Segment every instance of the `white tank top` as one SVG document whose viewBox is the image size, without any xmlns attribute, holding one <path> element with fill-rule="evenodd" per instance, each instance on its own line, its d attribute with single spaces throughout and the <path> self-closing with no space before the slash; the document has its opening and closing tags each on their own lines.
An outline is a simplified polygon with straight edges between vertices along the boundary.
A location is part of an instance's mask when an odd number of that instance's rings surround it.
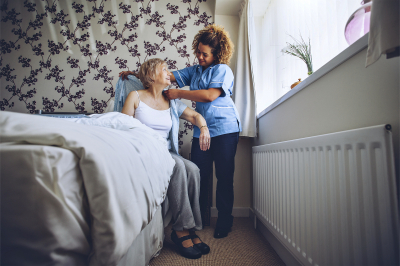
<svg viewBox="0 0 400 266">
<path fill-rule="evenodd" d="M 168 141 L 169 133 L 172 127 L 172 121 L 170 113 L 170 108 L 163 110 L 157 110 L 150 107 L 146 104 L 140 100 L 139 95 L 136 90 L 139 100 L 139 104 L 135 111 L 135 118 L 139 120 L 142 123 L 151 128 L 160 134 L 164 138 Z"/>
</svg>

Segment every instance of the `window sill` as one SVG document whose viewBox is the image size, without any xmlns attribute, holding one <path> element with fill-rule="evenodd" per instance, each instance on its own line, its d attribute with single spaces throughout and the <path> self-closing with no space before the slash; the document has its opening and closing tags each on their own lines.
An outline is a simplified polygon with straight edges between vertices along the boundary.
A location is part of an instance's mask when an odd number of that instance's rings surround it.
<svg viewBox="0 0 400 266">
<path fill-rule="evenodd" d="M 299 84 L 277 100 L 272 104 L 257 115 L 257 119 L 259 119 L 278 106 L 290 98 L 297 93 L 305 88 L 337 67 L 358 53 L 362 50 L 368 47 L 368 33 L 362 37 L 339 54 L 311 75 L 305 79 Z"/>
</svg>

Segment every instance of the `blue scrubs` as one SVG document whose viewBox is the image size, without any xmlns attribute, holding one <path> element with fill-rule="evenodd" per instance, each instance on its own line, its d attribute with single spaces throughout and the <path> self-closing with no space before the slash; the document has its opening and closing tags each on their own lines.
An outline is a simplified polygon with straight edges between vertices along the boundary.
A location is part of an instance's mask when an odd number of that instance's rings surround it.
<svg viewBox="0 0 400 266">
<path fill-rule="evenodd" d="M 240 120 L 237 110 L 231 98 L 233 86 L 234 78 L 232 71 L 226 64 L 213 64 L 203 71 L 203 66 L 197 65 L 180 70 L 172 72 L 175 77 L 179 87 L 190 86 L 190 90 L 196 90 L 214 88 L 222 88 L 223 91 L 218 98 L 211 102 L 196 102 L 196 111 L 204 117 L 207 123 L 211 137 L 242 131 Z M 200 134 L 199 128 L 195 125 L 193 137 L 199 138 Z"/>
<path fill-rule="evenodd" d="M 211 142 L 210 149 L 206 151 L 201 151 L 199 143 L 200 130 L 196 125 L 194 128 L 193 140 L 191 152 L 191 160 L 199 167 L 201 176 L 200 195 L 200 203 L 203 225 L 210 225 L 210 209 L 212 202 L 212 181 L 213 161 L 215 166 L 217 180 L 216 203 L 218 213 L 217 228 L 231 228 L 233 221 L 232 211 L 234 198 L 233 193 L 234 159 L 239 138 L 239 132 L 242 131 L 240 120 L 237 110 L 231 98 L 234 80 L 234 76 L 229 66 L 222 64 L 213 64 L 206 69 L 199 65 L 172 72 L 179 86 L 179 87 L 190 86 L 190 90 L 197 90 L 213 88 L 221 88 L 223 91 L 219 97 L 211 102 L 196 102 L 196 111 L 204 117 L 207 123 L 211 138 Z"/>
</svg>

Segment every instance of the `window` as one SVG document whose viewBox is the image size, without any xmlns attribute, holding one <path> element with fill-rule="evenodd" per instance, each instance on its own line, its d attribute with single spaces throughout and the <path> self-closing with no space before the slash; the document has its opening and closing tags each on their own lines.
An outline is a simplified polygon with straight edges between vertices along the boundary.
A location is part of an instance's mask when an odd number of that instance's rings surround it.
<svg viewBox="0 0 400 266">
<path fill-rule="evenodd" d="M 287 42 L 293 43 L 291 36 L 298 40 L 302 37 L 306 41 L 310 40 L 314 72 L 333 58 L 342 51 L 349 46 L 345 39 L 344 30 L 348 19 L 354 11 L 361 7 L 360 0 L 345 1 L 341 0 L 271 0 L 263 16 L 255 16 L 255 29 L 257 36 L 257 63 L 255 80 L 257 97 L 257 114 L 258 114 L 290 90 L 290 86 L 299 79 L 303 80 L 308 77 L 306 64 L 296 57 L 283 53 L 282 50 L 287 46 Z"/>
</svg>

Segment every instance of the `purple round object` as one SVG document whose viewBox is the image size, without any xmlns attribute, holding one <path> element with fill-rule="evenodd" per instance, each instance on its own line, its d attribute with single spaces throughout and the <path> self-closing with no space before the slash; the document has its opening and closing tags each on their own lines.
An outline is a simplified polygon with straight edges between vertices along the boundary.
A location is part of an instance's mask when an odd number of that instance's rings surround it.
<svg viewBox="0 0 400 266">
<path fill-rule="evenodd" d="M 349 18 L 346 24 L 345 29 L 345 37 L 348 44 L 350 45 L 369 32 L 370 26 L 370 20 L 372 1 L 365 0 L 361 2 L 362 6 L 355 11 Z"/>
</svg>

